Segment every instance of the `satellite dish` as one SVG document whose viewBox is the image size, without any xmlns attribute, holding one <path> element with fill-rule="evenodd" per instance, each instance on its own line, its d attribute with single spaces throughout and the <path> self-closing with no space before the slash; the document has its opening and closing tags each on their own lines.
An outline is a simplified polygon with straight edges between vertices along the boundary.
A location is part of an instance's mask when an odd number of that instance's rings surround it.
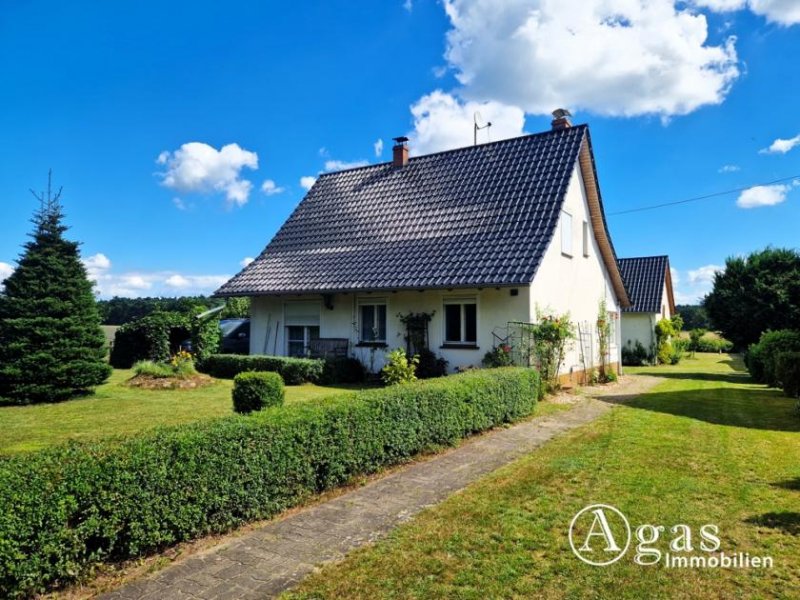
<svg viewBox="0 0 800 600">
<path fill-rule="evenodd" d="M 474 112 L 474 119 L 473 135 L 474 145 L 477 145 L 477 134 L 479 130 L 483 129 L 487 129 L 491 127 L 493 123 L 488 122 L 484 125 L 478 125 L 482 120 L 481 112 Z"/>
</svg>

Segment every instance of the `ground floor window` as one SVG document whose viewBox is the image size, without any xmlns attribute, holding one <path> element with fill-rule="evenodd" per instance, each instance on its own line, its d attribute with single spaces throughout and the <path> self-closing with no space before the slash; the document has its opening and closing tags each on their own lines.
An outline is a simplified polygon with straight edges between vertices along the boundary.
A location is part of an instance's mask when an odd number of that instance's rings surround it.
<svg viewBox="0 0 800 600">
<path fill-rule="evenodd" d="M 360 342 L 386 342 L 386 336 L 387 308 L 385 304 L 362 304 L 360 307 Z"/>
<path fill-rule="evenodd" d="M 297 357 L 304 357 L 308 355 L 310 342 L 314 340 L 318 340 L 320 336 L 320 330 L 319 326 L 304 326 L 294 325 L 286 327 L 286 334 L 288 347 L 287 352 L 288 356 Z"/>
<path fill-rule="evenodd" d="M 477 341 L 477 305 L 474 301 L 458 301 L 446 302 L 444 307 L 445 319 L 445 343 L 454 344 L 475 344 Z"/>
</svg>

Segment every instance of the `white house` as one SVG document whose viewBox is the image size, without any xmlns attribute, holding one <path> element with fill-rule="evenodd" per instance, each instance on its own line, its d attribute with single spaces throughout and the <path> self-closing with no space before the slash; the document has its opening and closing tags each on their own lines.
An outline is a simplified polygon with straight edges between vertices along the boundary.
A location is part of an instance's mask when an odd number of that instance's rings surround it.
<svg viewBox="0 0 800 600">
<path fill-rule="evenodd" d="M 450 370 L 480 365 L 483 355 L 501 342 L 518 343 L 519 323 L 535 322 L 538 309 L 568 314 L 581 328 L 582 338 L 571 347 L 560 372 L 577 377 L 584 367 L 598 364 L 595 325 L 603 298 L 615 326 L 609 362 L 619 364 L 620 338 L 619 313 L 630 304 L 604 217 L 588 126 L 574 126 L 559 114 L 551 131 L 408 159 L 407 139 L 398 137 L 391 162 L 321 175 L 260 256 L 216 292 L 219 296 L 252 296 L 251 354 L 301 355 L 348 354 L 376 370 L 382 366 L 386 349 L 405 347 L 408 332 L 400 317 L 415 312 L 431 316 L 425 332 L 428 347 L 448 361 Z"/>
<path fill-rule="evenodd" d="M 633 346 L 638 342 L 649 352 L 654 354 L 656 346 L 655 324 L 663 318 L 671 318 L 675 313 L 675 307 L 670 266 L 668 256 L 652 256 L 619 259 L 619 266 L 630 297 L 631 305 L 622 309 L 622 344 Z"/>
</svg>

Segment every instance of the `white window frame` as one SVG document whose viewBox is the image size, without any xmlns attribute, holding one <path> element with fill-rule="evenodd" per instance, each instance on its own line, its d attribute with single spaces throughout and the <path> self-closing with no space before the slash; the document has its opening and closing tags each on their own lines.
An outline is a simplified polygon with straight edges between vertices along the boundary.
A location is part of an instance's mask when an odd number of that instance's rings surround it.
<svg viewBox="0 0 800 600">
<path fill-rule="evenodd" d="M 290 346 L 292 343 L 296 343 L 300 341 L 299 339 L 295 340 L 289 338 L 289 330 L 293 327 L 299 327 L 303 329 L 303 356 L 308 356 L 310 343 L 311 339 L 310 330 L 313 326 L 320 330 L 320 325 L 285 325 L 286 351 L 286 356 L 294 356 L 290 354 Z M 321 337 L 319 333 L 317 337 Z"/>
<path fill-rule="evenodd" d="M 568 211 L 562 210 L 560 219 L 561 239 L 561 254 L 571 258 L 573 255 L 573 245 L 572 216 Z"/>
<path fill-rule="evenodd" d="M 473 297 L 466 297 L 462 298 L 447 298 L 443 300 L 442 340 L 445 346 L 456 346 L 475 347 L 478 343 L 479 321 L 479 304 L 477 298 Z M 451 340 L 447 339 L 447 306 L 454 305 L 460 307 L 460 340 Z M 475 340 L 466 340 L 466 314 L 465 305 L 475 305 Z"/>
<path fill-rule="evenodd" d="M 358 302 L 358 312 L 357 316 L 358 330 L 357 335 L 359 344 L 386 344 L 388 336 L 388 304 L 386 299 L 363 299 Z M 385 322 L 384 325 L 384 339 L 377 338 L 368 340 L 362 338 L 363 330 L 363 309 L 366 307 L 372 307 L 373 311 L 373 322 L 377 324 L 378 318 L 378 307 L 384 307 Z"/>
</svg>

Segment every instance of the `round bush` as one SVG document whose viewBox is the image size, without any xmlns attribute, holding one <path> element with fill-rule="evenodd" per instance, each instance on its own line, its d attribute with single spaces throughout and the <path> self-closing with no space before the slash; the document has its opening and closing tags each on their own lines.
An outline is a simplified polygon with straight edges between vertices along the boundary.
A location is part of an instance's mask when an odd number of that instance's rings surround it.
<svg viewBox="0 0 800 600">
<path fill-rule="evenodd" d="M 273 406 L 281 406 L 284 401 L 284 382 L 279 374 L 271 372 L 247 372 L 236 375 L 234 379 L 234 386 L 232 391 L 233 407 L 236 412 L 245 414 Z"/>
</svg>

